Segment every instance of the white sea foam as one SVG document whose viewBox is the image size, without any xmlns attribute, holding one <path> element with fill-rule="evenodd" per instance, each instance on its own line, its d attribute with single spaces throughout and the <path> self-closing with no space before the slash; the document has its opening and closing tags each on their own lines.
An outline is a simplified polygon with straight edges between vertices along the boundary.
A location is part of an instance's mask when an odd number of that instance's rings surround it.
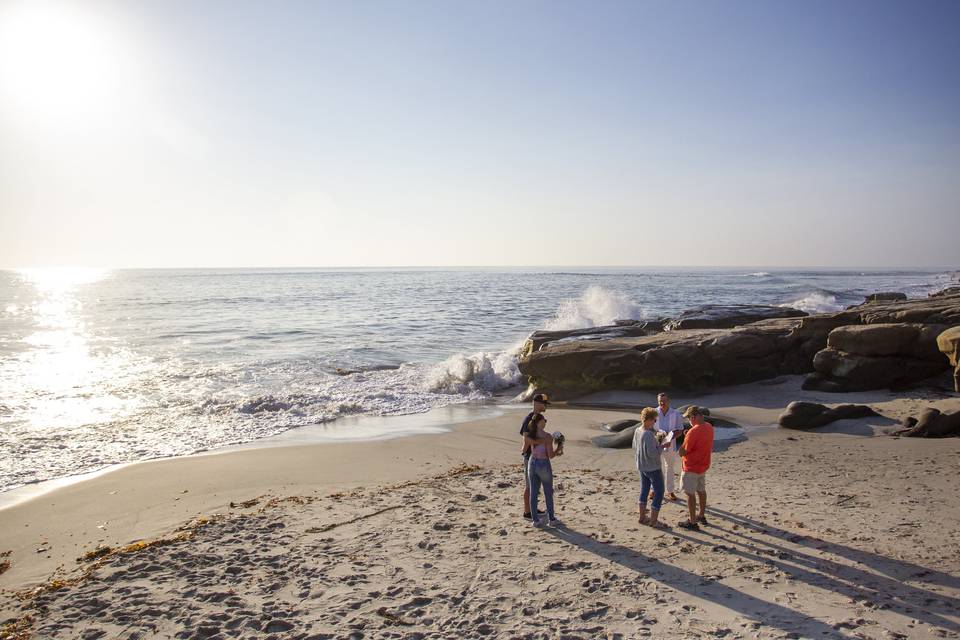
<svg viewBox="0 0 960 640">
<path fill-rule="evenodd" d="M 544 328 L 548 330 L 567 330 L 610 325 L 619 319 L 640 319 L 643 315 L 642 308 L 626 294 L 595 285 L 590 285 L 579 298 L 566 299 L 561 302 L 555 316 L 546 322 Z"/>
<path fill-rule="evenodd" d="M 434 392 L 456 394 L 492 393 L 519 384 L 522 377 L 518 368 L 516 350 L 491 353 L 457 354 L 432 367 L 423 386 L 428 390 Z"/>
<path fill-rule="evenodd" d="M 821 291 L 815 291 L 793 301 L 778 305 L 781 307 L 788 307 L 798 309 L 811 314 L 838 311 L 843 309 L 844 305 L 838 302 L 835 295 Z"/>
</svg>

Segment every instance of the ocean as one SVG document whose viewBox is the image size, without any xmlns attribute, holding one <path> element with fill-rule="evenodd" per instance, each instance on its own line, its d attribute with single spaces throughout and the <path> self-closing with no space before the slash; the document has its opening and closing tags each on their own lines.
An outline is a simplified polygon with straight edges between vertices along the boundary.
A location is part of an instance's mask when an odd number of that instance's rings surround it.
<svg viewBox="0 0 960 640">
<path fill-rule="evenodd" d="M 942 269 L 915 271 L 615 268 L 465 269 L 343 269 L 120 270 L 52 269 L 0 271 L 0 491 L 145 459 L 189 454 L 263 439 L 291 430 L 319 425 L 334 438 L 352 438 L 347 417 L 417 415 L 445 405 L 506 403 L 524 389 L 514 356 L 526 337 L 536 329 L 568 329 L 609 324 L 618 319 L 662 318 L 702 304 L 768 304 L 793 306 L 809 312 L 839 310 L 876 291 L 900 291 L 917 298 L 956 283 L 957 273 Z M 417 433 L 416 419 L 396 420 L 398 434 Z M 424 419 L 423 432 L 438 428 Z"/>
</svg>

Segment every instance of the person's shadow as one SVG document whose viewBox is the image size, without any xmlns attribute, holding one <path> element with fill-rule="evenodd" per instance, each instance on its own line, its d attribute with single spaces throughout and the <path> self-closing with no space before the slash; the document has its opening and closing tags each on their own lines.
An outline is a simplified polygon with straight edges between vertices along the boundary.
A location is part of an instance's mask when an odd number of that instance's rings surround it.
<svg viewBox="0 0 960 640">
<path fill-rule="evenodd" d="M 713 536 L 707 541 L 677 533 L 678 536 L 698 544 L 732 544 L 731 551 L 742 557 L 772 565 L 810 584 L 829 589 L 852 599 L 872 602 L 876 606 L 892 609 L 902 614 L 945 629 L 960 631 L 960 624 L 942 616 L 956 616 L 960 611 L 960 599 L 931 590 L 907 584 L 905 580 L 960 591 L 960 577 L 878 554 L 781 529 L 718 508 L 708 508 L 707 512 L 714 524 L 726 523 L 732 525 L 730 529 L 711 526 L 705 530 Z M 819 555 L 812 555 L 768 539 L 760 539 L 761 535 L 768 536 L 853 562 L 873 570 L 869 571 Z"/>
<path fill-rule="evenodd" d="M 699 535 L 673 528 L 670 534 L 712 552 L 720 544 L 722 550 L 747 560 L 774 567 L 795 579 L 816 587 L 829 590 L 868 606 L 892 610 L 900 614 L 946 630 L 960 631 L 960 624 L 944 616 L 956 616 L 960 609 L 960 599 L 901 582 L 906 578 L 960 590 L 960 577 L 852 548 L 802 536 L 753 521 L 719 509 L 711 508 L 707 511 L 713 524 L 703 527 Z M 718 603 L 758 622 L 790 632 L 797 632 L 824 637 L 843 637 L 837 630 L 818 619 L 776 603 L 765 601 L 707 578 L 649 557 L 621 545 L 599 541 L 569 528 L 547 529 L 551 535 L 631 570 L 658 580 L 675 590 Z M 755 533 L 775 536 L 795 544 L 811 547 L 874 568 L 879 574 L 814 555 L 745 533 L 743 528 Z M 716 526 L 721 520 L 737 525 L 737 530 Z"/>
<path fill-rule="evenodd" d="M 698 598 L 718 603 L 752 620 L 788 633 L 800 632 L 809 636 L 843 638 L 842 634 L 824 622 L 776 603 L 765 601 L 705 577 L 646 556 L 632 549 L 612 543 L 602 542 L 568 527 L 544 529 L 550 535 L 642 575 L 655 579 L 676 590 Z"/>
</svg>

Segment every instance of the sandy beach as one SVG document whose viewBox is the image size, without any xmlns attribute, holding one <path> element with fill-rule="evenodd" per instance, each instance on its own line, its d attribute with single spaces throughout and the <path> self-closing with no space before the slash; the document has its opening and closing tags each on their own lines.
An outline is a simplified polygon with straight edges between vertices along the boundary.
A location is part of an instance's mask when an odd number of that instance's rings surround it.
<svg viewBox="0 0 960 640">
<path fill-rule="evenodd" d="M 661 516 L 673 528 L 657 532 L 636 522 L 637 477 L 629 450 L 598 450 L 588 442 L 602 423 L 637 415 L 629 406 L 652 404 L 653 394 L 603 394 L 549 410 L 550 428 L 567 434 L 567 454 L 554 462 L 560 528 L 535 529 L 521 517 L 517 427 L 525 409 L 455 426 L 450 433 L 384 440 L 252 449 L 135 464 L 61 488 L 0 511 L 0 549 L 10 567 L 1 575 L 3 638 L 422 638 L 843 637 L 874 638 L 960 637 L 960 500 L 956 491 L 960 439 L 910 439 L 885 436 L 901 418 L 929 405 L 955 412 L 960 399 L 931 390 L 834 395 L 799 391 L 799 377 L 674 399 L 676 403 L 695 402 L 746 428 L 746 440 L 718 443 L 708 481 L 710 525 L 695 533 L 676 528 L 686 504 L 666 503 Z M 810 433 L 773 428 L 778 412 L 792 399 L 870 403 L 884 417 L 842 421 Z"/>
</svg>

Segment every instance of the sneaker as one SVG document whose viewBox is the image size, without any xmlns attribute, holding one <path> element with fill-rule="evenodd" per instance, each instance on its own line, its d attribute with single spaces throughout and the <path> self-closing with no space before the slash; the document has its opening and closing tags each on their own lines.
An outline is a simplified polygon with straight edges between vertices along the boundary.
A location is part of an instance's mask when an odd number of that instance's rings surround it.
<svg viewBox="0 0 960 640">
<path fill-rule="evenodd" d="M 698 524 L 689 522 L 689 520 L 685 520 L 678 523 L 678 526 L 683 529 L 694 531 L 700 531 Z"/>
<path fill-rule="evenodd" d="M 700 516 L 696 519 L 698 523 L 704 525 L 710 525 L 705 517 L 706 516 Z"/>
<path fill-rule="evenodd" d="M 543 526 L 542 522 L 538 519 L 532 519 L 531 522 L 531 526 L 536 528 L 540 528 Z"/>
<path fill-rule="evenodd" d="M 530 512 L 524 512 L 523 514 L 523 518 L 530 520 L 532 517 Z"/>
<path fill-rule="evenodd" d="M 562 527 L 563 523 L 557 518 L 552 518 L 548 521 L 551 526 L 556 527 Z"/>
</svg>

